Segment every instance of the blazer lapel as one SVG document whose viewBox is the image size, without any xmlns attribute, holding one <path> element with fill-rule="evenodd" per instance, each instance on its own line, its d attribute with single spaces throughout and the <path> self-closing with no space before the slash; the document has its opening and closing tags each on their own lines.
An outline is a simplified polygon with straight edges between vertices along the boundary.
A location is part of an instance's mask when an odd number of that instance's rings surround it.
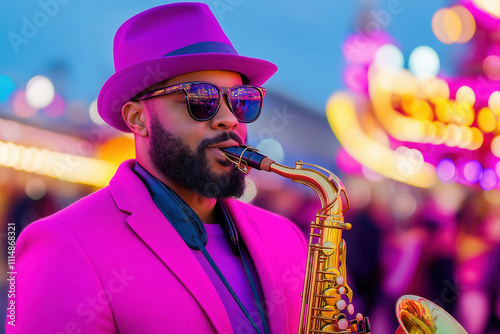
<svg viewBox="0 0 500 334">
<path fill-rule="evenodd" d="M 287 326 L 288 317 L 286 303 L 272 304 L 278 298 L 283 298 L 283 290 L 280 283 L 278 271 L 273 262 L 269 260 L 271 254 L 255 222 L 237 205 L 236 201 L 228 200 L 223 200 L 231 214 L 239 233 L 247 248 L 251 256 L 261 284 L 264 296 L 264 303 L 268 309 L 268 320 L 271 333 L 288 333 L 288 324 Z"/>
<path fill-rule="evenodd" d="M 213 324 L 217 332 L 222 333 L 232 332 L 230 321 L 224 306 L 210 280 L 189 248 L 154 203 L 147 189 L 141 181 L 132 170 L 135 161 L 127 161 L 121 165 L 115 176 L 110 183 L 110 189 L 119 208 L 132 214 L 126 219 L 129 225 L 143 241 L 161 260 L 165 264 L 192 295 L 194 299 L 198 302 Z"/>
</svg>

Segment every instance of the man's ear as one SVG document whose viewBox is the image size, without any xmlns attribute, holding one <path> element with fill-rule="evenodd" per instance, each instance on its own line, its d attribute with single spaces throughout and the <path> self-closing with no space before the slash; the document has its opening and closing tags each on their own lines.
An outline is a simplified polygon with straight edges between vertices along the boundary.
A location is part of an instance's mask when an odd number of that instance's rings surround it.
<svg viewBox="0 0 500 334">
<path fill-rule="evenodd" d="M 147 114 L 143 104 L 133 101 L 129 101 L 123 106 L 122 111 L 122 116 L 125 122 L 130 129 L 133 133 L 138 135 L 144 137 L 148 136 L 148 130 L 146 126 L 147 122 Z"/>
</svg>

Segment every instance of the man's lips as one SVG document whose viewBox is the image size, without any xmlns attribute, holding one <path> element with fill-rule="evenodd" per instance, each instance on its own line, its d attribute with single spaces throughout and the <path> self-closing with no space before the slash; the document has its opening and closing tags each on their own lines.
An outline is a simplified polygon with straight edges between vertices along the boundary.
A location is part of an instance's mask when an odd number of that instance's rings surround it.
<svg viewBox="0 0 500 334">
<path fill-rule="evenodd" d="M 222 165 L 227 167 L 232 166 L 232 162 L 228 161 L 225 155 L 219 148 L 223 148 L 237 145 L 239 144 L 229 143 L 222 143 L 220 144 L 212 145 L 208 147 L 207 148 L 207 152 L 211 152 L 215 157 L 216 161 Z"/>
<path fill-rule="evenodd" d="M 225 141 L 223 142 L 211 145 L 210 145 L 206 148 L 224 148 L 234 146 L 239 146 L 240 144 L 238 142 L 234 141 Z"/>
<path fill-rule="evenodd" d="M 216 147 L 207 147 L 207 151 L 210 152 L 216 156 L 219 160 L 226 160 L 224 153 L 221 151 Z"/>
<path fill-rule="evenodd" d="M 207 151 L 207 152 L 211 152 L 215 157 L 216 161 L 220 164 L 226 167 L 230 167 L 234 164 L 228 160 L 227 159 L 223 152 L 218 149 L 221 148 L 225 148 L 233 146 L 239 146 L 238 142 L 234 140 L 228 140 L 214 144 L 209 145 L 206 147 Z"/>
</svg>

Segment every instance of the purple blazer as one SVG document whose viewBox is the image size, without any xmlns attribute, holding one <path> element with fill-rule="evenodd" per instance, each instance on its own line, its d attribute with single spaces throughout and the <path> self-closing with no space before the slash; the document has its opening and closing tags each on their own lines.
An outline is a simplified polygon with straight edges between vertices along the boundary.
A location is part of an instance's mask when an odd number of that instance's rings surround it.
<svg viewBox="0 0 500 334">
<path fill-rule="evenodd" d="M 147 189 L 132 170 L 134 160 L 129 160 L 122 164 L 108 186 L 88 196 L 59 212 L 29 225 L 21 234 L 16 246 L 16 269 L 15 312 L 15 328 L 7 323 L 7 333 L 122 333 L 232 333 L 230 322 L 222 302 L 204 271 L 188 247 L 154 204 Z M 294 224 L 285 218 L 237 200 L 224 200 L 253 259 L 262 287 L 271 333 L 297 333 L 307 249 L 304 236 Z"/>
</svg>

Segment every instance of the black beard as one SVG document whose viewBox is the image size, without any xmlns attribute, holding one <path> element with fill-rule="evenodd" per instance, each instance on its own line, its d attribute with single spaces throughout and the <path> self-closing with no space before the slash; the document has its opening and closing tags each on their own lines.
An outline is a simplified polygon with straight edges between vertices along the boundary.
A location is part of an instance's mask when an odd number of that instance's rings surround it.
<svg viewBox="0 0 500 334">
<path fill-rule="evenodd" d="M 237 198 L 243 195 L 245 188 L 245 174 L 234 167 L 227 173 L 215 174 L 208 166 L 208 161 L 205 150 L 209 146 L 231 139 L 235 140 L 242 145 L 241 140 L 237 135 L 232 132 L 222 132 L 214 138 L 208 139 L 203 139 L 195 152 L 181 139 L 165 129 L 154 113 L 151 113 L 150 142 L 148 152 L 153 163 L 157 170 L 161 172 L 164 176 L 173 180 L 185 187 L 192 190 L 202 196 L 209 198 L 227 198 L 232 197 Z M 227 161 L 219 161 L 221 164 L 229 166 L 233 163 Z"/>
</svg>

